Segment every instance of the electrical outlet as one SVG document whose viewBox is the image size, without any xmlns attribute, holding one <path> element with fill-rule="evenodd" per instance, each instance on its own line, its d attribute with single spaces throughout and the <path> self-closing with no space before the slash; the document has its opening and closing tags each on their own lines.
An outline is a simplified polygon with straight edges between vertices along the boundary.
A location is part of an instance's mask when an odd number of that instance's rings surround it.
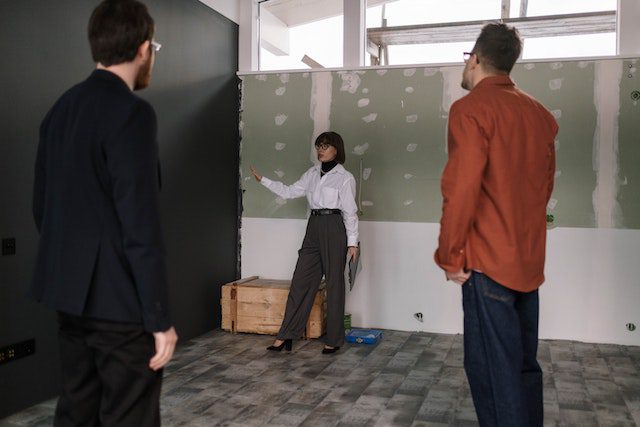
<svg viewBox="0 0 640 427">
<path fill-rule="evenodd" d="M 15 255 L 16 251 L 16 239 L 12 237 L 10 238 L 3 238 L 2 241 L 2 256 L 4 256 Z"/>
<path fill-rule="evenodd" d="M 25 341 L 13 344 L 3 348 L 0 348 L 0 365 L 11 362 L 18 359 L 31 355 L 35 353 L 35 339 L 30 339 Z"/>
</svg>

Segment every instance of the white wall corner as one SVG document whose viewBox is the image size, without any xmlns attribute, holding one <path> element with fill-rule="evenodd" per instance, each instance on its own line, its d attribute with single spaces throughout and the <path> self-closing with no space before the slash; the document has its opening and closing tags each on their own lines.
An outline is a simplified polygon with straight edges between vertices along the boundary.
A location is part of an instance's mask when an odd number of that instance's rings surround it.
<svg viewBox="0 0 640 427">
<path fill-rule="evenodd" d="M 627 55 L 640 54 L 640 24 L 640 0 L 618 0 L 617 19 L 617 55 Z"/>
<path fill-rule="evenodd" d="M 239 10 L 240 12 L 239 2 L 234 0 L 199 0 L 204 4 L 232 21 L 237 24 L 239 24 L 240 15 Z"/>
<path fill-rule="evenodd" d="M 239 57 L 239 71 L 243 72 L 258 71 L 259 67 L 259 7 L 256 0 L 238 0 L 239 10 L 239 47 L 238 51 Z"/>
<path fill-rule="evenodd" d="M 366 0 L 344 0 L 343 6 L 344 14 L 343 24 L 344 28 L 343 33 L 343 67 L 359 67 L 364 66 L 365 41 L 366 23 Z"/>
</svg>

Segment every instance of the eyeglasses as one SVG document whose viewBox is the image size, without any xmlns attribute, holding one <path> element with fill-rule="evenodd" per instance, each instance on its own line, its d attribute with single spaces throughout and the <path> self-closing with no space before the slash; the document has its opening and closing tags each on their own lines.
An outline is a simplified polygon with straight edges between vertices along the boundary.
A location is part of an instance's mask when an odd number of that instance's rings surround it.
<svg viewBox="0 0 640 427">
<path fill-rule="evenodd" d="M 466 63 L 471 57 L 472 56 L 476 54 L 473 52 L 463 52 L 463 61 Z"/>
<path fill-rule="evenodd" d="M 161 44 L 157 42 L 152 40 L 151 43 L 151 47 L 154 52 L 159 52 L 162 46 Z"/>
<path fill-rule="evenodd" d="M 317 145 L 316 144 L 315 149 L 318 151 L 322 151 L 326 150 L 331 146 L 330 144 L 322 143 Z"/>
</svg>

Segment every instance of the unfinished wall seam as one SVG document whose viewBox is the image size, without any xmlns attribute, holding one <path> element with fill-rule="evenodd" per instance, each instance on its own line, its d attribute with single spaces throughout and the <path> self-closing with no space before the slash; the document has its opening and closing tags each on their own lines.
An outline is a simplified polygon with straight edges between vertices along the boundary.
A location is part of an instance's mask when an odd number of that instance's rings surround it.
<svg viewBox="0 0 640 427">
<path fill-rule="evenodd" d="M 315 139 L 323 132 L 330 131 L 330 117 L 332 98 L 332 86 L 333 76 L 331 72 L 322 72 L 311 74 L 312 81 L 310 105 L 310 116 L 313 121 L 314 125 L 310 149 L 310 161 L 314 164 L 318 163 L 315 147 Z"/>
<path fill-rule="evenodd" d="M 620 206 L 617 199 L 619 187 L 618 173 L 619 169 L 618 148 L 618 123 L 620 108 L 620 84 L 623 72 L 621 61 L 602 61 L 595 64 L 594 90 L 594 101 L 597 113 L 597 119 L 593 142 L 593 168 L 597 175 L 597 183 L 593 193 L 593 204 L 596 222 L 596 227 L 613 228 L 622 225 L 622 216 Z"/>
</svg>

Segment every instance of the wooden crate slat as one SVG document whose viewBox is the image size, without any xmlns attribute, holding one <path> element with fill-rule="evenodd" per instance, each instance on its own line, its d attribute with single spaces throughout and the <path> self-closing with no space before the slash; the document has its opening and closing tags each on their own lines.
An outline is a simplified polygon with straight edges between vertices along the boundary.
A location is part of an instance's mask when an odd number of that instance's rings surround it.
<svg viewBox="0 0 640 427">
<path fill-rule="evenodd" d="M 237 312 L 238 318 L 243 317 L 265 317 L 283 320 L 285 308 L 286 304 L 267 304 L 265 303 L 257 304 L 242 302 L 237 302 Z M 309 317 L 309 321 L 320 321 L 324 315 L 326 317 L 326 308 L 319 304 L 313 304 Z M 231 316 L 230 300 L 221 300 L 222 316 L 224 318 L 230 318 Z"/>
<path fill-rule="evenodd" d="M 222 315 L 221 329 L 233 332 L 243 332 L 265 334 L 276 334 L 282 322 L 291 281 L 262 279 L 253 277 L 223 285 L 220 300 Z M 306 328 L 305 335 L 310 338 L 316 338 L 323 335 L 326 325 L 326 289 L 323 285 L 316 295 Z"/>
</svg>

